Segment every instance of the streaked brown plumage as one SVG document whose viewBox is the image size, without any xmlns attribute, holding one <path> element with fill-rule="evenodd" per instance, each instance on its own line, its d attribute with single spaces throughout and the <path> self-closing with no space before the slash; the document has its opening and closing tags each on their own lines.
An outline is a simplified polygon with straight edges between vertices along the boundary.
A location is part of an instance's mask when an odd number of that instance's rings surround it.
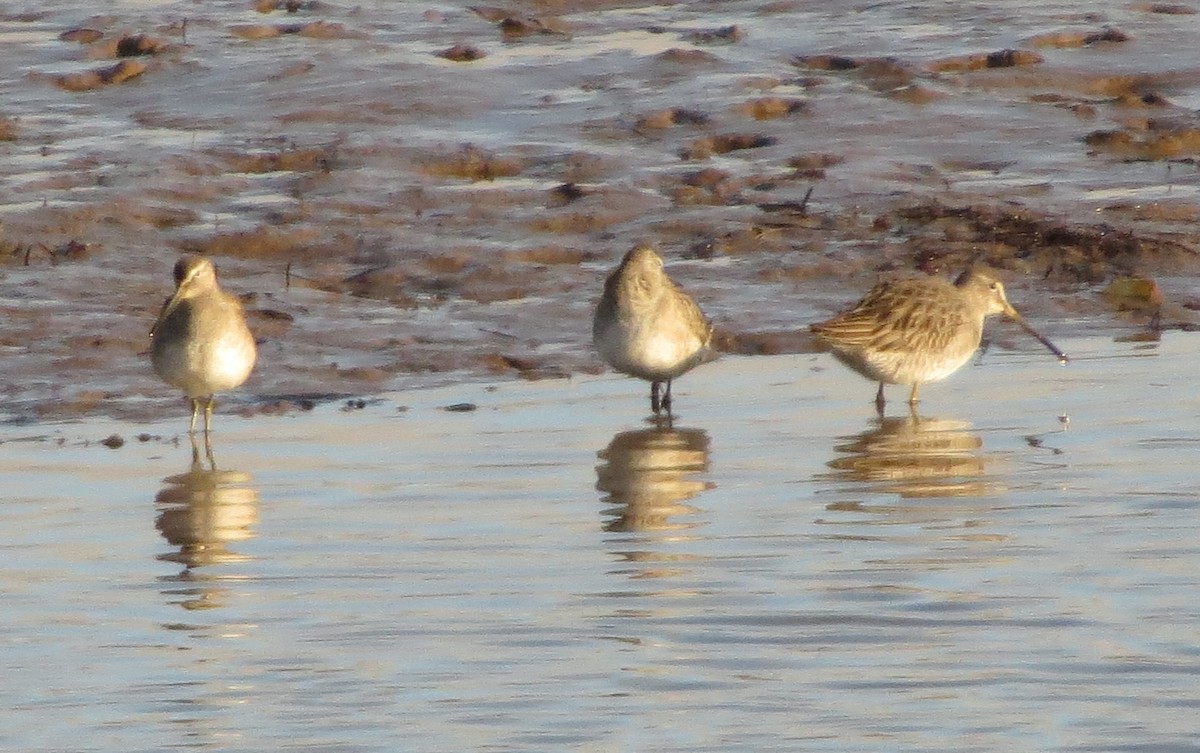
<svg viewBox="0 0 1200 753">
<path fill-rule="evenodd" d="M 811 328 L 829 347 L 836 358 L 856 372 L 879 383 L 875 404 L 882 412 L 884 383 L 911 385 L 910 406 L 917 402 L 920 385 L 946 378 L 970 360 L 980 344 L 984 320 L 990 315 L 1002 314 L 1016 322 L 1065 362 L 1066 356 L 1045 338 L 1030 327 L 1007 301 L 1002 284 L 989 273 L 973 269 L 965 272 L 953 283 L 938 277 L 918 277 L 881 282 L 851 309 Z"/>
<path fill-rule="evenodd" d="M 638 245 L 627 253 L 618 267 L 606 280 L 603 294 L 596 308 L 593 324 L 593 342 L 601 357 L 616 370 L 651 382 L 651 406 L 654 413 L 671 410 L 671 381 L 708 359 L 712 328 L 695 302 L 675 285 L 664 271 L 662 259 L 654 249 L 646 245 Z M 665 392 L 660 401 L 660 388 L 665 382 Z"/>
<path fill-rule="evenodd" d="M 193 433 L 201 402 L 205 403 L 204 434 L 210 433 L 214 393 L 234 388 L 246 381 L 256 361 L 256 347 L 239 300 L 221 289 L 217 281 L 215 267 L 207 258 L 186 255 L 177 262 L 174 269 L 177 290 L 165 303 L 151 331 L 152 345 L 151 357 L 154 370 L 165 382 L 184 391 L 191 403 L 192 415 L 189 433 Z"/>
</svg>

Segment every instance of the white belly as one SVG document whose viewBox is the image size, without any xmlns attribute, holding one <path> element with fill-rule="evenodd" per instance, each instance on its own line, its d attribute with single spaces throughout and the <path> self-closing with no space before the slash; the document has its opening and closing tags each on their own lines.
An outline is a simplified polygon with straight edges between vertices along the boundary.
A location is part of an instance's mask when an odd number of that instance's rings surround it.
<svg viewBox="0 0 1200 753">
<path fill-rule="evenodd" d="M 698 364 L 703 358 L 704 343 L 700 338 L 690 335 L 681 336 L 677 333 L 654 331 L 628 331 L 618 326 L 609 328 L 596 342 L 597 348 L 603 358 L 618 371 L 651 381 L 661 381 L 677 377 Z"/>
<path fill-rule="evenodd" d="M 156 372 L 166 382 L 184 391 L 188 397 L 204 397 L 239 386 L 249 377 L 256 359 L 256 352 L 253 339 L 235 333 L 209 342 L 187 341 L 156 343 L 151 357 Z"/>
</svg>

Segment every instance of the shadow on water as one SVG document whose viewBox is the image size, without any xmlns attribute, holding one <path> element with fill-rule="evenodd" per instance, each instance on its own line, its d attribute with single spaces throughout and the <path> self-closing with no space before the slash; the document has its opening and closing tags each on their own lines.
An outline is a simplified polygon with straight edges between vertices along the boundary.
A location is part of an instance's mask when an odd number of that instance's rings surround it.
<svg viewBox="0 0 1200 753">
<path fill-rule="evenodd" d="M 617 433 L 598 456 L 603 462 L 597 466 L 597 489 L 605 494 L 601 501 L 609 505 L 601 513 L 606 519 L 604 529 L 611 533 L 631 534 L 613 539 L 614 543 L 655 545 L 687 540 L 689 531 L 701 524 L 693 519 L 699 511 L 688 502 L 712 485 L 704 477 L 709 468 L 710 439 L 705 430 L 660 426 Z M 690 555 L 638 549 L 624 549 L 613 553 L 630 563 L 666 563 L 689 559 Z M 630 577 L 664 577 L 676 574 L 676 569 L 665 567 L 650 569 L 637 569 Z"/>
<path fill-rule="evenodd" d="M 199 568 L 242 561 L 247 558 L 231 550 L 229 545 L 254 537 L 253 526 L 257 522 L 259 496 L 250 474 L 241 471 L 219 470 L 216 466 L 211 447 L 206 441 L 207 468 L 201 460 L 199 449 L 193 436 L 191 465 L 186 472 L 166 477 L 154 501 L 159 512 L 155 524 L 164 539 L 179 550 L 158 555 L 159 560 L 183 563 L 184 569 L 170 580 L 193 585 L 166 592 L 180 598 L 179 604 L 187 610 L 222 607 L 226 590 L 217 586 L 221 578 L 198 572 Z"/>
<path fill-rule="evenodd" d="M 832 471 L 827 477 L 834 480 L 864 483 L 873 491 L 892 492 L 904 498 L 971 497 L 992 495 L 997 492 L 995 480 L 988 475 L 988 467 L 995 459 L 984 452 L 982 438 L 972 430 L 969 423 L 954 419 L 925 418 L 912 413 L 902 417 L 881 417 L 873 419 L 865 431 L 843 438 L 834 448 L 839 455 L 826 463 Z"/>
</svg>

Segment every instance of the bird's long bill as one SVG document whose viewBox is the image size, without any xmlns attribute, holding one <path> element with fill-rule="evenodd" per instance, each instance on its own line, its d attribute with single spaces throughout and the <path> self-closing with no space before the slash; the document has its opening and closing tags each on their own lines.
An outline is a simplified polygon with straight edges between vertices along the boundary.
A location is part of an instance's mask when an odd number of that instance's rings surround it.
<svg viewBox="0 0 1200 753">
<path fill-rule="evenodd" d="M 1015 310 L 1009 307 L 1005 314 L 1024 330 L 1036 339 L 1042 344 L 1062 362 L 1068 362 L 1068 356 L 1064 353 L 1047 338 L 1037 331 L 1022 318 Z"/>
<path fill-rule="evenodd" d="M 150 336 L 153 338 L 158 327 L 178 304 L 180 300 L 180 290 L 177 288 L 173 294 L 165 301 L 155 322 L 150 331 Z"/>
</svg>

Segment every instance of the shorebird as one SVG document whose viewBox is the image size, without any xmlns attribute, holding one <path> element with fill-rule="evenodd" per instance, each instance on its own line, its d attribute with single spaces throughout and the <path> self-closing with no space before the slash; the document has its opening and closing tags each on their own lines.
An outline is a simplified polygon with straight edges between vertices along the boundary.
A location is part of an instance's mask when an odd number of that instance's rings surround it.
<svg viewBox="0 0 1200 753">
<path fill-rule="evenodd" d="M 1007 301 L 1002 283 L 986 271 L 969 268 L 953 283 L 939 277 L 920 277 L 881 282 L 851 309 L 824 322 L 810 326 L 811 330 L 828 345 L 837 359 L 862 376 L 880 383 L 875 402 L 879 412 L 884 411 L 884 384 L 912 385 L 908 404 L 916 406 L 920 385 L 946 378 L 968 362 L 980 345 L 984 320 L 990 315 L 1001 314 L 1014 321 L 1065 363 L 1067 356 L 1048 340 L 1031 327 Z"/>
<path fill-rule="evenodd" d="M 637 245 L 626 254 L 620 264 L 607 278 L 593 321 L 593 343 L 602 358 L 616 370 L 651 382 L 651 408 L 654 413 L 671 412 L 671 385 L 673 380 L 709 358 L 712 327 L 692 298 L 678 288 L 664 271 L 662 257 L 649 245 Z"/>
<path fill-rule="evenodd" d="M 159 377 L 169 384 L 183 390 L 191 403 L 192 414 L 189 433 L 194 435 L 197 415 L 203 401 L 205 410 L 204 429 L 206 437 L 210 432 L 215 393 L 235 388 L 245 382 L 254 366 L 256 358 L 255 340 L 247 325 L 242 305 L 236 297 L 223 291 L 218 284 L 215 267 L 208 259 L 197 256 L 184 256 L 174 266 L 175 292 L 165 303 L 150 333 L 152 341 L 152 365 Z"/>
</svg>

